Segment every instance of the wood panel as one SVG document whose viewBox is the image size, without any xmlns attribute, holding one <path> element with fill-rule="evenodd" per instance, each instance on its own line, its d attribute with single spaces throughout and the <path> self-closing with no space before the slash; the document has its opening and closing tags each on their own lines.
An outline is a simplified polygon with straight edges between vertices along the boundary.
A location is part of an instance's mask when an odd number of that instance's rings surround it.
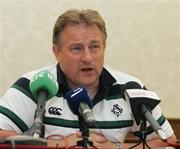
<svg viewBox="0 0 180 149">
<path fill-rule="evenodd" d="M 174 118 L 168 118 L 169 121 L 172 127 L 177 138 L 177 140 L 180 140 L 180 119 Z"/>
</svg>

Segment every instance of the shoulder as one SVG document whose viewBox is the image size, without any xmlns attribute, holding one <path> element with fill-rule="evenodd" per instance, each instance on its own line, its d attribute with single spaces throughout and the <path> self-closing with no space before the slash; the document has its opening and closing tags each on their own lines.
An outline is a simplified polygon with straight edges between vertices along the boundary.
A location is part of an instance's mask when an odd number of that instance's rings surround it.
<svg viewBox="0 0 180 149">
<path fill-rule="evenodd" d="M 57 67 L 56 67 L 57 65 L 55 64 L 47 67 L 43 67 L 43 68 L 31 71 L 23 75 L 16 80 L 10 88 L 11 91 L 13 88 L 13 93 L 17 91 L 19 91 L 30 97 L 31 98 L 33 98 L 29 96 L 31 96 L 30 88 L 29 90 L 29 84 L 33 77 L 38 73 L 44 70 L 46 70 L 53 74 L 56 79 L 57 77 L 57 69 L 56 71 Z"/>
<path fill-rule="evenodd" d="M 56 66 L 58 65 L 54 64 L 49 66 L 48 66 L 38 69 L 28 72 L 21 76 L 21 78 L 25 78 L 29 80 L 31 80 L 35 75 L 44 70 L 46 70 L 50 72 L 56 79 L 57 77 L 57 67 Z"/>
<path fill-rule="evenodd" d="M 143 81 L 141 81 L 137 78 L 133 76 L 126 73 L 122 72 L 119 71 L 114 69 L 107 66 L 103 67 L 109 72 L 116 81 L 116 84 L 126 84 L 128 82 L 133 81 L 139 83 L 143 88 L 144 84 L 141 82 Z"/>
</svg>

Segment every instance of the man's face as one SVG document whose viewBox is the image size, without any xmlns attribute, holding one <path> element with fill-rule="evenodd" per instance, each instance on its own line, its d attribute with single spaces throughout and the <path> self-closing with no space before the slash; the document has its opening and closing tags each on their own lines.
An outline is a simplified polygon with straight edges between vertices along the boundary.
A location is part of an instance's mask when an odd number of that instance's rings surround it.
<svg viewBox="0 0 180 149">
<path fill-rule="evenodd" d="M 90 25 L 86 25 L 82 23 L 80 24 L 67 25 L 62 33 L 61 32 L 60 40 L 58 44 L 53 46 L 53 50 L 58 62 L 59 62 L 62 70 L 65 74 L 67 78 L 68 83 L 73 87 L 82 86 L 88 87 L 89 86 L 98 85 L 99 79 L 99 77 L 102 71 L 104 60 L 104 54 L 105 46 L 103 40 L 104 42 L 104 37 L 102 33 L 98 27 L 94 24 Z"/>
</svg>

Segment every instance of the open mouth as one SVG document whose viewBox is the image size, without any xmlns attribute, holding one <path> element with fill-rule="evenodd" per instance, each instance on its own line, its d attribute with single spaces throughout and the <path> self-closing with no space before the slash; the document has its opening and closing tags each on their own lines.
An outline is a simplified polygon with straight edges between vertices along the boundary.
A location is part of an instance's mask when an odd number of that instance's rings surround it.
<svg viewBox="0 0 180 149">
<path fill-rule="evenodd" d="M 81 71 L 84 72 L 88 72 L 93 70 L 93 68 L 88 67 L 86 68 L 82 68 Z"/>
</svg>

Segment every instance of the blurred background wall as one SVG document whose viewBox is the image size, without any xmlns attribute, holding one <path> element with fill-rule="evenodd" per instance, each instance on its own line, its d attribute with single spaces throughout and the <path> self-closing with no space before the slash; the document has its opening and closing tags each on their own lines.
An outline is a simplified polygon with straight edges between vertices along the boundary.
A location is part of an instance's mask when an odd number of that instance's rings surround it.
<svg viewBox="0 0 180 149">
<path fill-rule="evenodd" d="M 67 9 L 74 8 L 84 9 L 89 8 L 98 10 L 105 20 L 106 22 L 108 37 L 106 52 L 105 64 L 124 72 L 128 73 L 138 78 L 143 81 L 147 88 L 157 93 L 162 100 L 161 105 L 165 115 L 168 117 L 176 118 L 180 118 L 180 99 L 179 95 L 180 89 L 180 9 L 180 0 L 0 0 L 0 97 L 7 90 L 18 77 L 27 72 L 56 62 L 51 50 L 52 32 L 53 26 L 58 16 Z"/>
</svg>

